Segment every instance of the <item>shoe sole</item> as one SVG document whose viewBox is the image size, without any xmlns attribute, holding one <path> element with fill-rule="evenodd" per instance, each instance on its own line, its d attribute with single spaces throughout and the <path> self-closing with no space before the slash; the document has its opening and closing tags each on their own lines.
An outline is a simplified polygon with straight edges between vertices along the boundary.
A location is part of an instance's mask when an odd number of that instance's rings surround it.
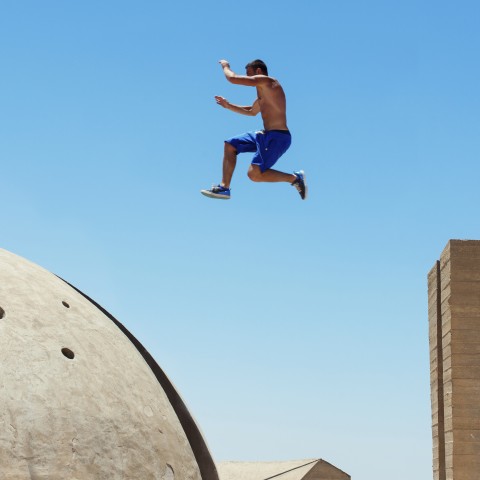
<svg viewBox="0 0 480 480">
<path fill-rule="evenodd" d="M 204 190 L 201 190 L 201 193 L 205 196 L 210 198 L 226 200 L 230 199 L 230 196 L 223 195 L 219 194 L 216 194 L 212 192 Z"/>
<path fill-rule="evenodd" d="M 303 178 L 304 185 L 305 189 L 304 196 L 302 199 L 302 200 L 306 200 L 307 198 L 308 188 L 306 182 L 306 176 L 304 171 L 302 170 L 301 170 L 296 173 L 302 174 Z"/>
<path fill-rule="evenodd" d="M 306 200 L 307 198 L 308 188 L 306 182 L 306 176 L 304 172 L 303 173 L 303 178 L 305 189 L 305 194 L 303 200 Z"/>
</svg>

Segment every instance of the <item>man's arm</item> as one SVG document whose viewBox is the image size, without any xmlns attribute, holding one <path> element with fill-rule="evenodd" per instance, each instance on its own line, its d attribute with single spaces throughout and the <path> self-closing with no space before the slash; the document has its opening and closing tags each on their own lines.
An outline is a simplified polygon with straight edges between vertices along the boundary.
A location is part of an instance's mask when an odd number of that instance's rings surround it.
<svg viewBox="0 0 480 480">
<path fill-rule="evenodd" d="M 264 84 L 271 82 L 270 77 L 263 75 L 257 75 L 249 77 L 250 76 L 238 75 L 231 70 L 229 62 L 225 60 L 220 60 L 219 62 L 221 65 L 226 78 L 229 82 L 234 84 L 248 86 L 252 86 L 252 87 Z"/>
<path fill-rule="evenodd" d="M 258 99 L 255 100 L 252 106 L 241 106 L 232 104 L 223 97 L 219 96 L 215 96 L 216 102 L 222 107 L 237 113 L 249 116 L 253 116 L 257 115 L 260 111 Z"/>
</svg>

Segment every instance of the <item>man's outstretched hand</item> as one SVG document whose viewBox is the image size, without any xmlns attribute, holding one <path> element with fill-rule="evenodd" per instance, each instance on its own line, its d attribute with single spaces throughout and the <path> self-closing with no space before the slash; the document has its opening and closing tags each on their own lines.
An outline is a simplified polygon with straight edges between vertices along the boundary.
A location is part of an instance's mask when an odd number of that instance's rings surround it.
<svg viewBox="0 0 480 480">
<path fill-rule="evenodd" d="M 219 62 L 223 69 L 224 68 L 226 67 L 230 68 L 230 65 L 228 61 L 226 60 L 220 60 Z"/>
<path fill-rule="evenodd" d="M 224 97 L 219 96 L 215 96 L 216 103 L 224 108 L 227 108 L 228 102 Z"/>
</svg>

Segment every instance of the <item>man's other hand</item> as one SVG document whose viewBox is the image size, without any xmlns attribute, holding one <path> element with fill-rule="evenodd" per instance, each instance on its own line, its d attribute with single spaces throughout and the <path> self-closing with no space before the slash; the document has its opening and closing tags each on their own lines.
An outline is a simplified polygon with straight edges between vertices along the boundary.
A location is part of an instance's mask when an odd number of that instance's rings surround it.
<svg viewBox="0 0 480 480">
<path fill-rule="evenodd" d="M 224 97 L 219 96 L 215 96 L 216 103 L 224 108 L 227 108 L 228 102 Z"/>
</svg>

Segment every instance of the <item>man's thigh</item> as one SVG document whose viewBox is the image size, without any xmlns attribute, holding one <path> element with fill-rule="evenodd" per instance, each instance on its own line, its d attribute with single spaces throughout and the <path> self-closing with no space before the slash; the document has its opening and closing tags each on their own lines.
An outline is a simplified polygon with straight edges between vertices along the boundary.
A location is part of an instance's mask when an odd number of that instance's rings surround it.
<svg viewBox="0 0 480 480">
<path fill-rule="evenodd" d="M 255 132 L 248 132 L 225 140 L 225 142 L 233 146 L 237 151 L 237 153 L 257 152 L 257 144 Z"/>
</svg>

